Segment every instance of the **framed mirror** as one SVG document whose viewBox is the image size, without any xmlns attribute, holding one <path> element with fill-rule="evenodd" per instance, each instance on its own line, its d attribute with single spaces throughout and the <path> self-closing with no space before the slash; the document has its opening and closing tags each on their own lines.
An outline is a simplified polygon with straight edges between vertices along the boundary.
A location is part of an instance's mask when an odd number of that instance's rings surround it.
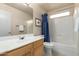
<svg viewBox="0 0 79 59">
<path fill-rule="evenodd" d="M 7 4 L 3 3 L 5 4 L 0 3 L 0 37 L 3 36 L 17 35 L 22 34 L 32 34 L 33 32 L 33 11 L 31 7 L 30 8 L 29 4 L 23 3 L 5 3 Z"/>
</svg>

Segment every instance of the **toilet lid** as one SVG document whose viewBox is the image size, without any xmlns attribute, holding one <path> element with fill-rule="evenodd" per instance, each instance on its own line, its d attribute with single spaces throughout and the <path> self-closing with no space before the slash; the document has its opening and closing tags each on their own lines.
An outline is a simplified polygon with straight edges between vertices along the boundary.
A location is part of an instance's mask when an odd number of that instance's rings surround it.
<svg viewBox="0 0 79 59">
<path fill-rule="evenodd" d="M 48 42 L 44 42 L 44 46 L 50 48 L 54 46 L 55 45 L 51 42 L 52 43 Z"/>
</svg>

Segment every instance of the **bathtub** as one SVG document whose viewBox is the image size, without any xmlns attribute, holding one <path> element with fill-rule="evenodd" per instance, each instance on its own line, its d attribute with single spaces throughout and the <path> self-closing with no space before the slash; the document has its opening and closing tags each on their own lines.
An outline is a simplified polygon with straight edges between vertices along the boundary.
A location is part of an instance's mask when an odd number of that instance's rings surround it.
<svg viewBox="0 0 79 59">
<path fill-rule="evenodd" d="M 51 42 L 46 45 L 45 47 L 47 47 L 47 48 L 45 48 L 45 53 L 47 56 L 77 56 L 78 54 L 77 54 L 77 49 L 75 45 L 67 45 L 68 44 L 58 43 L 58 42 Z M 51 47 L 49 48 L 49 46 Z M 49 50 L 51 50 L 50 52 Z M 46 50 L 48 50 L 46 51 Z M 46 44 L 46 43 L 45 43 Z M 47 52 L 48 51 L 48 52 Z"/>
<path fill-rule="evenodd" d="M 53 46 L 54 44 L 53 49 L 53 54 L 55 55 L 59 55 L 63 56 L 61 55 L 68 56 L 76 56 L 77 55 L 77 51 L 76 53 L 77 49 L 75 45 L 69 45 L 61 43 L 53 42 Z"/>
</svg>

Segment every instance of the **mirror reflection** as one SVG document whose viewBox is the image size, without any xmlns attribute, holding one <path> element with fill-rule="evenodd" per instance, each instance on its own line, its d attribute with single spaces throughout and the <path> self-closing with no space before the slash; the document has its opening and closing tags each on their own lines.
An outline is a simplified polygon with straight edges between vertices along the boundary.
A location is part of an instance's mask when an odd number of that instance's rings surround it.
<svg viewBox="0 0 79 59">
<path fill-rule="evenodd" d="M 7 3 L 5 4 L 0 4 L 0 36 L 7 36 L 14 35 L 25 34 L 29 34 L 33 33 L 33 11 L 31 7 L 30 8 L 29 4 L 23 3 Z"/>
</svg>

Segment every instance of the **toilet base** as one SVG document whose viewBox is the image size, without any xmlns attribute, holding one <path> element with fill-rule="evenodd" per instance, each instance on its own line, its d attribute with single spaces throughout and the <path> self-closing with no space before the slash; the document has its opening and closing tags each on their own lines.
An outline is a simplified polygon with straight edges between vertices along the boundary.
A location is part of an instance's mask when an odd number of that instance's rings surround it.
<svg viewBox="0 0 79 59">
<path fill-rule="evenodd" d="M 45 56 L 53 56 L 53 45 L 51 41 L 51 43 L 49 42 L 44 42 L 44 46 Z"/>
</svg>

